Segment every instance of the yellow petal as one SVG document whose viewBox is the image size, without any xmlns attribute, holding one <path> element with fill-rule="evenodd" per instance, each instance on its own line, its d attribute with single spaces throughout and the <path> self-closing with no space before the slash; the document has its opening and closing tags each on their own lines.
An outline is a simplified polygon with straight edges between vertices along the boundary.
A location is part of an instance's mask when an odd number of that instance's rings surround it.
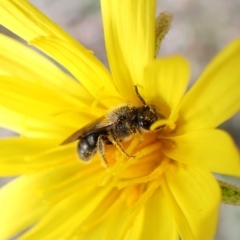
<svg viewBox="0 0 240 240">
<path fill-rule="evenodd" d="M 69 108 L 77 108 L 86 107 L 85 101 L 81 101 L 68 95 L 58 91 L 50 87 L 42 86 L 41 82 L 37 81 L 30 81 L 22 79 L 16 77 L 4 76 L 0 76 L 0 93 L 1 97 L 0 101 L 1 105 L 14 111 L 24 114 L 28 116 L 39 116 L 51 114 L 58 111 Z"/>
<path fill-rule="evenodd" d="M 84 186 L 84 188 L 80 188 L 65 199 L 60 202 L 54 206 L 50 212 L 42 219 L 36 227 L 29 231 L 26 235 L 21 238 L 22 240 L 39 239 L 44 239 L 48 240 L 57 239 L 61 237 L 69 238 L 68 235 L 78 230 L 81 226 L 84 221 L 94 210 L 101 206 L 101 203 L 109 192 L 109 188 L 102 189 L 99 192 L 93 184 L 88 185 L 90 186 Z"/>
<path fill-rule="evenodd" d="M 79 112 L 71 112 L 72 108 L 69 109 L 69 112 L 66 110 L 58 112 L 53 112 L 53 114 L 34 117 L 27 116 L 4 107 L 0 106 L 0 111 L 1 115 L 0 122 L 0 126 L 18 133 L 25 137 L 36 138 L 43 138 L 56 139 L 59 144 L 79 129 L 95 119 L 93 115 L 84 113 L 83 110 L 79 109 Z"/>
<path fill-rule="evenodd" d="M 142 231 L 144 226 L 143 223 L 144 225 L 145 212 L 143 207 L 135 218 L 133 225 L 131 227 L 125 237 L 124 240 L 131 240 L 133 239 L 140 240 L 142 235 Z"/>
<path fill-rule="evenodd" d="M 225 174 L 240 176 L 240 159 L 239 154 L 237 148 L 234 143 L 230 136 L 226 132 L 219 130 L 204 130 L 183 135 L 169 138 L 170 141 L 172 141 L 174 146 L 164 148 L 164 153 L 170 158 L 175 160 L 192 166 L 196 166 L 207 169 L 214 172 Z"/>
<path fill-rule="evenodd" d="M 240 66 L 240 39 L 238 38 L 227 46 L 223 51 L 218 54 L 208 66 L 197 82 L 186 95 L 183 100 L 180 115 L 181 118 L 179 122 L 179 132 L 184 132 L 209 128 L 214 128 L 234 115 L 240 110 L 240 72 L 238 66 Z"/>
<path fill-rule="evenodd" d="M 210 173 L 195 167 L 185 166 L 180 165 L 174 174 L 169 170 L 166 174 L 166 181 L 163 185 L 163 192 L 167 199 L 167 203 L 169 204 L 170 212 L 173 216 L 181 238 L 185 240 L 213 240 L 216 229 L 220 199 L 220 189 L 218 183 Z"/>
<path fill-rule="evenodd" d="M 37 37 L 42 36 L 47 36 L 52 35 L 64 40 L 67 42 L 76 41 L 56 24 L 53 22 L 30 3 L 28 1 L 24 0 L 20 2 L 17 0 L 4 0 L 0 2 L 0 12 L 1 18 L 0 23 L 6 27 L 28 42 Z"/>
<path fill-rule="evenodd" d="M 58 138 L 59 144 L 71 134 L 82 126 L 84 126 L 89 120 L 83 120 L 83 118 L 79 119 L 75 113 L 75 118 L 73 118 L 73 123 L 75 122 L 75 128 L 70 127 L 66 127 L 66 121 L 61 123 L 56 121 L 52 116 L 44 116 L 36 118 L 28 117 L 20 113 L 12 111 L 7 108 L 0 106 L 0 110 L 1 116 L 0 121 L 0 125 L 5 128 L 16 132 L 26 137 L 41 138 L 51 138 L 49 139 Z M 77 124 L 74 120 L 81 120 Z"/>
<path fill-rule="evenodd" d="M 102 90 L 102 79 L 113 89 L 110 79 L 110 76 L 106 69 L 97 58 L 94 57 L 92 53 L 77 42 L 36 8 L 27 1 L 9 0 L 0 1 L 0 17 L 1 15 L 0 24 L 1 24 L 31 44 L 37 47 L 48 55 L 52 57 L 75 75 L 78 80 L 82 82 L 85 88 L 95 97 L 97 93 Z M 90 90 L 88 81 L 89 79 L 94 80 L 95 86 L 91 83 Z"/>
<path fill-rule="evenodd" d="M 98 163 L 97 167 L 96 164 L 88 165 L 90 167 L 87 169 L 85 164 L 81 164 L 78 162 L 70 162 L 50 169 L 25 176 L 15 180 L 3 188 L 0 192 L 0 210 L 2 214 L 0 216 L 0 225 L 4 227 L 4 231 L 0 231 L 0 238 L 3 239 L 8 239 L 2 236 L 11 236 L 14 234 L 23 230 L 43 217 L 53 208 L 53 204 L 56 204 L 66 197 L 71 196 L 73 192 L 85 196 L 84 194 L 89 188 L 90 182 L 96 178 L 99 178 L 99 173 L 102 169 Z M 75 212 L 79 205 L 72 206 L 72 210 Z M 81 189 L 79 183 L 82 184 L 83 189 Z M 65 215 L 61 213 L 63 217 Z"/>
<path fill-rule="evenodd" d="M 95 161 L 88 165 L 83 163 L 75 156 L 68 154 L 67 156 L 67 150 L 63 151 L 59 151 L 58 155 L 63 154 L 62 158 L 58 160 L 58 164 L 54 164 L 50 167 L 41 171 L 34 170 L 28 175 L 37 177 L 37 181 L 35 181 L 36 189 L 36 194 L 41 197 L 42 201 L 49 204 L 54 205 L 52 204 L 61 205 L 61 201 L 67 201 L 66 199 L 72 196 L 75 192 L 79 192 L 79 188 L 82 194 L 81 198 L 88 197 L 83 194 L 86 193 L 82 190 L 85 189 L 87 191 L 89 184 L 97 181 L 101 178 L 104 173 L 99 161 Z M 50 153 L 48 158 L 49 160 L 51 156 L 56 157 L 57 153 L 52 154 Z M 60 215 L 61 211 L 56 205 L 56 210 L 57 208 Z M 56 158 L 52 162 L 56 161 Z M 41 163 L 39 160 L 39 166 Z M 51 210 L 55 211 L 54 208 Z M 41 176 L 42 178 L 38 177 Z"/>
<path fill-rule="evenodd" d="M 13 138 L 1 139 L 0 144 L 0 164 L 1 166 L 0 171 L 0 175 L 3 176 L 20 174 L 24 173 L 24 170 L 26 166 L 25 158 L 27 155 L 30 156 L 38 153 L 45 150 L 53 147 L 56 143 L 50 139 L 49 138 L 47 142 L 45 139 L 31 139 L 23 138 L 15 137 L 17 138 Z"/>
<path fill-rule="evenodd" d="M 0 235 L 0 239 L 10 239 L 10 237 L 30 226 L 36 222 L 47 210 L 47 206 L 42 203 L 41 199 L 35 196 L 35 177 L 32 178 L 27 176 L 23 176 L 12 181 L 8 184 L 1 188 L 0 193 L 0 224 L 1 228 Z"/>
<path fill-rule="evenodd" d="M 123 0 L 120 5 L 119 2 L 114 0 L 101 0 L 101 4 L 106 45 L 107 52 L 110 66 L 116 85 L 120 93 L 129 100 L 133 100 L 134 92 L 133 85 L 140 84 L 142 79 L 141 77 L 144 68 L 154 57 L 155 35 L 155 1 L 151 0 L 146 1 L 144 0 Z"/>
<path fill-rule="evenodd" d="M 0 34 L 0 69 L 6 73 L 0 75 L 9 75 L 28 80 L 33 82 L 38 80 L 43 85 L 50 87 L 58 91 L 72 95 L 78 98 L 81 97 L 87 99 L 92 100 L 90 97 L 80 84 L 79 84 L 62 71 L 46 58 L 13 39 L 4 35 Z"/>
<path fill-rule="evenodd" d="M 26 132 L 30 132 L 32 127 L 39 132 L 42 128 L 43 132 L 51 131 L 57 128 L 58 130 L 58 135 L 65 130 L 70 130 L 69 134 L 72 133 L 70 129 L 78 129 L 89 121 L 91 120 L 91 113 L 87 113 L 92 110 L 87 104 L 89 102 L 74 97 L 68 94 L 65 94 L 45 85 L 43 85 L 38 81 L 19 79 L 15 77 L 5 76 L 0 76 L 0 92 L 1 96 L 0 101 L 1 106 L 0 109 L 1 115 L 0 122 L 1 126 L 6 127 L 21 133 L 25 132 L 25 137 L 27 136 Z"/>
<path fill-rule="evenodd" d="M 63 122 L 61 123 L 54 121 L 55 120 L 45 116 L 41 118 L 39 118 L 23 117 L 22 122 L 18 123 L 19 120 L 21 120 L 21 119 L 16 119 L 11 123 L 14 125 L 13 127 L 17 126 L 21 124 L 21 130 L 19 133 L 24 137 L 35 138 L 56 139 L 59 143 L 59 144 L 71 134 L 74 130 L 73 128 L 67 127 L 66 126 Z M 12 129 L 12 126 L 10 126 L 10 129 Z M 84 126 L 86 123 L 84 124 L 84 120 L 83 123 Z M 9 124 L 6 125 L 9 127 Z"/>
<path fill-rule="evenodd" d="M 2 69 L 0 69 L 0 75 L 9 75 L 7 71 L 5 71 Z"/>
<path fill-rule="evenodd" d="M 38 171 L 43 169 L 55 167 L 55 166 L 64 164 L 67 162 L 75 162 L 79 163 L 79 158 L 77 154 L 77 149 L 76 144 L 77 143 L 59 147 L 59 139 L 44 139 L 25 138 L 17 137 L 15 138 L 2 139 L 0 142 L 0 166 L 1 164 L 0 173 L 1 176 L 12 176 L 22 174 L 27 174 Z"/>
<path fill-rule="evenodd" d="M 115 206 L 109 205 L 108 204 L 108 208 L 111 208 L 111 211 L 101 223 L 93 228 L 89 228 L 84 233 L 84 228 L 78 230 L 75 234 L 70 237 L 83 240 L 94 240 L 100 236 L 104 239 L 128 240 L 133 239 L 138 239 L 138 235 L 141 232 L 141 229 L 135 229 L 134 233 L 137 235 L 132 235 L 132 232 L 128 232 L 129 228 L 131 231 L 134 224 L 137 224 L 134 227 L 141 225 L 141 221 L 136 220 L 136 212 L 130 208 L 123 202 L 121 196 L 116 201 Z"/>
<path fill-rule="evenodd" d="M 168 116 L 170 111 L 176 111 L 174 110 L 179 103 L 186 89 L 189 79 L 190 71 L 189 66 L 187 62 L 183 57 L 179 56 L 171 56 L 155 60 L 146 67 L 143 78 L 143 95 L 147 102 L 157 103 L 162 106 L 166 106 L 167 109 L 161 109 L 164 114 L 166 111 Z M 141 87 L 139 90 L 141 91 Z"/>
<path fill-rule="evenodd" d="M 61 39 L 52 36 L 46 37 L 40 37 L 31 41 L 31 44 L 40 49 L 62 65 L 88 90 L 90 94 L 95 97 L 101 94 L 102 95 L 111 92 L 111 95 L 118 96 L 110 75 L 106 68 L 94 56 L 92 51 L 88 50 L 83 50 L 79 48 L 78 44 L 68 44 Z"/>
<path fill-rule="evenodd" d="M 23 123 L 25 118 L 22 114 L 18 113 L 15 112 L 11 110 L 4 107 L 0 106 L 0 111 L 1 115 L 0 122 L 0 126 L 18 133 L 24 132 L 25 128 L 22 123 Z"/>
<path fill-rule="evenodd" d="M 154 193 L 150 198 L 147 203 L 145 207 L 145 211 L 144 220 L 142 224 L 142 231 L 141 236 L 138 240 L 144 240 L 148 239 L 155 240 L 165 239 L 170 240 L 177 240 L 179 239 L 177 229 L 175 225 L 174 220 L 169 210 L 169 207 L 166 200 L 167 200 L 160 189 L 159 189 L 154 192 Z"/>
</svg>

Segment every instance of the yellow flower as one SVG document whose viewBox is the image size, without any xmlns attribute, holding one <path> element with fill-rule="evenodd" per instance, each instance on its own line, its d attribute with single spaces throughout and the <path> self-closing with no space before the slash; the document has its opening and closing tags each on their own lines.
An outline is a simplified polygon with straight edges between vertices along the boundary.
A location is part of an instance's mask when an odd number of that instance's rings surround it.
<svg viewBox="0 0 240 240">
<path fill-rule="evenodd" d="M 47 239 L 117 239 L 155 240 L 163 239 L 178 240 L 180 235 L 182 240 L 212 240 L 216 229 L 220 199 L 219 187 L 211 172 L 240 176 L 239 154 L 228 134 L 215 128 L 235 114 L 240 109 L 240 72 L 238 67 L 240 62 L 240 38 L 234 41 L 212 61 L 195 85 L 184 96 L 189 76 L 189 68 L 183 57 L 173 56 L 154 60 L 155 38 L 154 34 L 155 0 L 101 0 L 106 45 L 111 73 L 94 57 L 93 53 L 78 43 L 25 0 L 1 0 L 0 5 L 0 23 L 55 60 L 71 73 L 71 77 L 59 69 L 51 62 L 17 42 L 2 35 L 0 37 L 0 125 L 20 133 L 21 137 L 0 140 L 0 176 L 10 176 L 21 175 L 0 190 L 0 239 L 5 239 L 32 226 L 20 239 Z M 134 85 L 139 86 L 139 91 L 145 102 L 156 105 L 166 117 L 164 128 L 142 136 L 135 135 L 132 141 L 122 143 L 125 151 L 136 157 L 127 159 L 114 145 L 106 145 L 106 158 L 110 167 L 104 167 L 97 153 L 90 164 L 82 164 L 76 153 L 76 142 L 64 145 L 59 145 L 70 135 L 90 122 L 102 116 L 121 104 L 132 104 L 140 106 L 140 102 L 134 91 Z M 158 121 L 151 126 L 152 130 L 162 125 L 164 121 Z"/>
</svg>

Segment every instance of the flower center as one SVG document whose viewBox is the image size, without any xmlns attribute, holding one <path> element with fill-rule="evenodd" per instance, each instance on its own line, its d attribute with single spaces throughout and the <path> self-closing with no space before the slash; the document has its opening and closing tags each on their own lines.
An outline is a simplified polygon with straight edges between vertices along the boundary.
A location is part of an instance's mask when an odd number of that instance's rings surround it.
<svg viewBox="0 0 240 240">
<path fill-rule="evenodd" d="M 174 161 L 166 157 L 163 153 L 163 147 L 174 147 L 174 144 L 165 138 L 175 127 L 175 123 L 168 119 L 163 119 L 154 123 L 151 127 L 152 132 L 141 134 L 135 134 L 132 141 L 126 142 L 121 142 L 122 147 L 130 157 L 128 157 L 120 151 L 114 146 L 110 146 L 108 150 L 106 150 L 107 155 L 106 157 L 109 162 L 109 166 L 107 170 L 107 173 L 99 186 L 113 185 L 111 186 L 122 191 L 123 194 L 126 193 L 126 204 L 131 205 L 140 200 L 147 192 L 151 185 L 156 184 L 160 187 L 163 175 L 165 171 L 170 169 L 175 165 Z M 137 194 L 127 194 L 128 190 Z"/>
<path fill-rule="evenodd" d="M 121 189 L 125 187 L 148 182 L 158 178 L 165 171 L 169 164 L 170 160 L 164 156 L 162 149 L 168 140 L 164 139 L 165 132 L 168 131 L 166 127 L 165 128 L 153 133 L 146 133 L 143 135 L 136 135 L 131 142 L 122 142 L 123 147 L 127 154 L 131 156 L 130 158 L 121 153 L 118 149 L 113 150 L 111 155 L 107 156 L 107 159 L 110 160 L 108 172 L 101 185 L 104 185 L 110 182 L 117 187 Z M 167 120 L 160 120 L 154 127 L 159 128 L 157 127 L 162 126 L 168 123 Z"/>
</svg>

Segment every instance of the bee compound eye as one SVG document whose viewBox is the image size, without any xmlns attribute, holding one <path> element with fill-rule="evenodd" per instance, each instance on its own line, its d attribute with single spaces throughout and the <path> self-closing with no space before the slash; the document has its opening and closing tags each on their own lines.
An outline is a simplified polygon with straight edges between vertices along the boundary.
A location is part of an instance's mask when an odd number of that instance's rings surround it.
<svg viewBox="0 0 240 240">
<path fill-rule="evenodd" d="M 141 110 L 143 111 L 139 111 L 137 119 L 138 119 L 138 122 L 139 126 L 146 130 L 150 130 L 151 125 L 157 120 L 157 116 L 156 112 L 152 110 L 152 109 L 148 107 L 143 107 L 145 108 Z"/>
<path fill-rule="evenodd" d="M 139 125 L 143 128 L 147 130 L 149 130 L 151 125 L 152 125 L 153 122 L 149 120 L 144 119 L 139 121 Z"/>
</svg>

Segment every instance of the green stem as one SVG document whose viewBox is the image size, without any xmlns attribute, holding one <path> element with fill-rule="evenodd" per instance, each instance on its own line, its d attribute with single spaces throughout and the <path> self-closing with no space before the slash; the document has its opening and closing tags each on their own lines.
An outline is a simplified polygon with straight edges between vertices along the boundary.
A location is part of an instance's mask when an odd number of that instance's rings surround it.
<svg viewBox="0 0 240 240">
<path fill-rule="evenodd" d="M 222 190 L 222 203 L 233 205 L 235 205 L 240 206 L 240 188 L 228 183 L 218 180 L 220 186 Z"/>
<path fill-rule="evenodd" d="M 155 57 L 156 57 L 159 51 L 162 41 L 168 32 L 171 26 L 172 19 L 172 15 L 170 13 L 166 12 L 162 12 L 156 19 L 155 28 Z"/>
</svg>

